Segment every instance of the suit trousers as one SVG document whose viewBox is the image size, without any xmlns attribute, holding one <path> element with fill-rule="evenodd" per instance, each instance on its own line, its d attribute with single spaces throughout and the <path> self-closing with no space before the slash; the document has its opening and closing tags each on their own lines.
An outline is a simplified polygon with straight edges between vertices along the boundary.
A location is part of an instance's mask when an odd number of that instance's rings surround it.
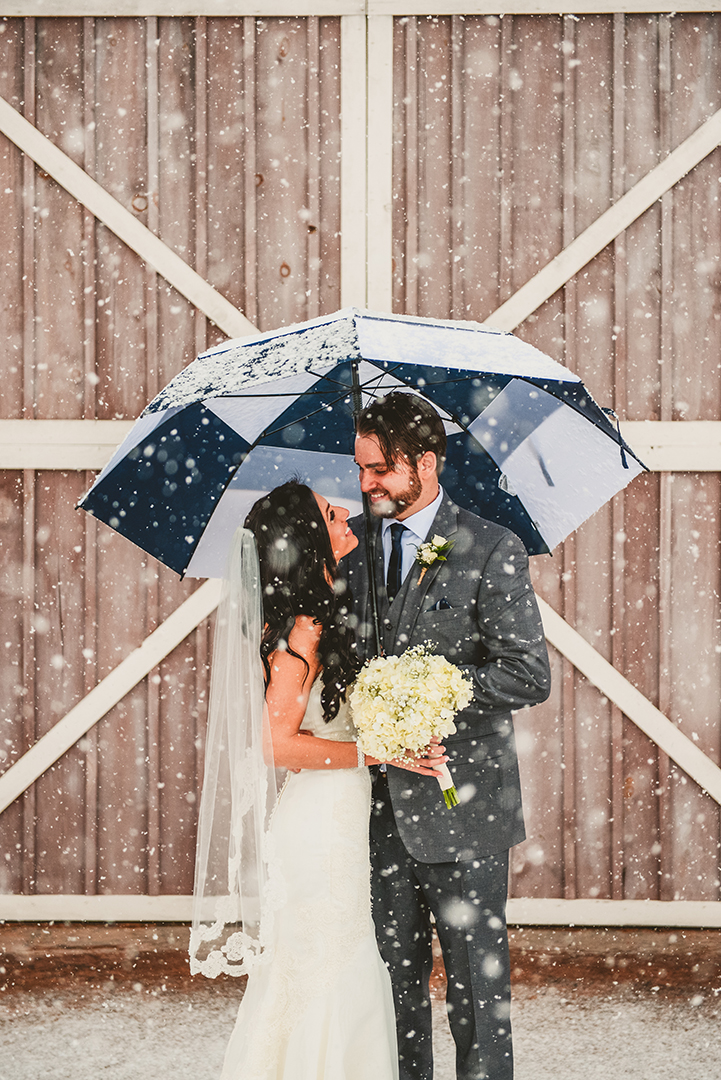
<svg viewBox="0 0 721 1080">
<path fill-rule="evenodd" d="M 421 863 L 407 852 L 397 830 L 385 773 L 379 772 L 374 783 L 371 819 L 371 848 L 373 913 L 380 952 L 389 969 L 395 1001 L 399 1050 L 400 1080 L 432 1080 L 432 1019 L 428 984 L 432 968 L 432 914 L 443 955 L 447 979 L 447 1011 L 456 1049 L 456 1073 L 458 1080 L 512 1080 L 513 1066 L 510 1015 L 510 972 L 505 914 L 508 873 L 508 851 L 463 863 Z"/>
</svg>

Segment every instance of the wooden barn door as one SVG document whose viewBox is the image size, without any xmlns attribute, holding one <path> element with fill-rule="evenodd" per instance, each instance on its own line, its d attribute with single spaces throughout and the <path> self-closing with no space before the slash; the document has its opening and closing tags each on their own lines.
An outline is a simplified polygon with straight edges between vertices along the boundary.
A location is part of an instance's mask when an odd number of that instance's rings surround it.
<svg viewBox="0 0 721 1080">
<path fill-rule="evenodd" d="M 72 508 L 149 396 L 218 337 L 269 329 L 351 304 L 443 318 L 470 318 L 513 330 L 581 374 L 602 405 L 616 408 L 627 436 L 652 468 L 551 557 L 533 561 L 555 668 L 552 700 L 517 720 L 530 840 L 514 851 L 511 916 L 522 920 L 593 922 L 604 899 L 617 902 L 605 921 L 719 921 L 719 527 L 719 156 L 721 95 L 717 14 L 463 15 L 441 2 L 442 15 L 396 14 L 393 4 L 323 4 L 288 18 L 281 5 L 260 4 L 264 14 L 176 16 L 167 2 L 164 17 L 82 17 L 46 1 L 43 15 L 0 22 L 0 99 L 4 349 L 0 465 L 3 589 L 0 681 L 5 709 L 0 780 L 0 917 L 186 916 L 174 899 L 190 892 L 215 585 L 184 586 L 117 536 Z"/>
</svg>

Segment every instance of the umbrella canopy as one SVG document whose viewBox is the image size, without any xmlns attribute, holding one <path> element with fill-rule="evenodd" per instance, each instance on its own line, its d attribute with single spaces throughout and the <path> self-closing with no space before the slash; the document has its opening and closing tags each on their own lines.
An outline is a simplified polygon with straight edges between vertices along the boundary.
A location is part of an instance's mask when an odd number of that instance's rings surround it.
<svg viewBox="0 0 721 1080">
<path fill-rule="evenodd" d="M 644 468 L 577 376 L 516 336 L 469 322 L 452 322 L 347 309 L 325 317 L 252 338 L 226 342 L 200 356 L 170 382 L 149 405 L 79 505 L 182 575 L 198 577 L 221 576 L 234 531 L 260 495 L 296 474 L 329 499 L 360 509 L 357 470 L 353 462 L 354 411 L 372 398 L 399 389 L 420 393 L 433 403 L 444 420 L 448 437 L 448 455 L 442 485 L 459 504 L 516 532 L 532 554 L 550 551 Z"/>
</svg>

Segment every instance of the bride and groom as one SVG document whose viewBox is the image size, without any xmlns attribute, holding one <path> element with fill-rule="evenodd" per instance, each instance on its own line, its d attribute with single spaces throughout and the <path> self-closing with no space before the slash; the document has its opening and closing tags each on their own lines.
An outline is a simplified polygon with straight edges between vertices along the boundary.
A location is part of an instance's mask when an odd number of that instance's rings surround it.
<svg viewBox="0 0 721 1080">
<path fill-rule="evenodd" d="M 474 701 L 456 717 L 456 733 L 407 762 L 381 763 L 360 754 L 344 694 L 364 660 L 376 653 L 363 523 L 299 483 L 283 484 L 256 503 L 247 520 L 243 544 L 251 544 L 259 601 L 257 654 L 265 692 L 264 760 L 290 772 L 262 827 L 268 832 L 273 867 L 259 934 L 264 950 L 253 965 L 225 1059 L 222 1080 L 311 1080 L 429 1080 L 433 1075 L 429 978 L 432 966 L 432 925 L 438 933 L 448 979 L 447 1010 L 456 1048 L 456 1075 L 464 1080 L 510 1080 L 513 1072 L 510 1018 L 510 978 L 505 917 L 509 848 L 524 838 L 520 787 L 510 711 L 538 703 L 548 696 L 550 677 L 543 632 L 529 576 L 526 550 L 515 535 L 454 505 L 438 483 L 447 445 L 442 421 L 431 405 L 415 395 L 394 393 L 371 404 L 358 419 L 355 452 L 362 490 L 370 497 L 375 537 L 375 574 L 382 648 L 390 656 L 427 641 L 474 680 Z M 459 793 L 460 805 L 447 810 L 435 777 L 446 760 Z M 418 547 L 429 541 L 439 556 L 423 567 L 417 560 Z M 215 796 L 204 788 L 203 803 Z"/>
</svg>

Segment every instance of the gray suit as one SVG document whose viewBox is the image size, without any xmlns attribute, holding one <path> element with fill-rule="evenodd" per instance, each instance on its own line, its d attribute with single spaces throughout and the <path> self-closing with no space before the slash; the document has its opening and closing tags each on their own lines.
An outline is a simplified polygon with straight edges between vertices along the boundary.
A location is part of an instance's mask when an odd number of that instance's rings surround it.
<svg viewBox="0 0 721 1080">
<path fill-rule="evenodd" d="M 427 979 L 430 968 L 430 912 L 435 916 L 449 983 L 449 1017 L 456 1042 L 458 1077 L 498 1080 L 512 1076 L 505 906 L 509 847 L 525 838 L 511 711 L 546 700 L 550 687 L 550 671 L 540 616 L 530 582 L 526 549 L 512 532 L 460 509 L 445 495 L 428 537 L 438 534 L 455 542 L 446 562 L 437 561 L 419 582 L 420 568 L 414 564 L 390 606 L 384 586 L 382 546 L 378 537 L 375 566 L 384 650 L 394 655 L 426 640 L 474 678 L 474 700 L 456 719 L 457 733 L 444 740 L 461 805 L 446 810 L 437 781 L 391 767 L 377 778 L 371 826 L 374 910 L 380 949 L 390 968 L 396 1002 L 402 1080 L 430 1080 L 432 1069 Z M 354 596 L 358 647 L 363 658 L 374 653 L 362 518 L 350 523 L 361 542 L 348 559 L 348 580 Z"/>
</svg>

